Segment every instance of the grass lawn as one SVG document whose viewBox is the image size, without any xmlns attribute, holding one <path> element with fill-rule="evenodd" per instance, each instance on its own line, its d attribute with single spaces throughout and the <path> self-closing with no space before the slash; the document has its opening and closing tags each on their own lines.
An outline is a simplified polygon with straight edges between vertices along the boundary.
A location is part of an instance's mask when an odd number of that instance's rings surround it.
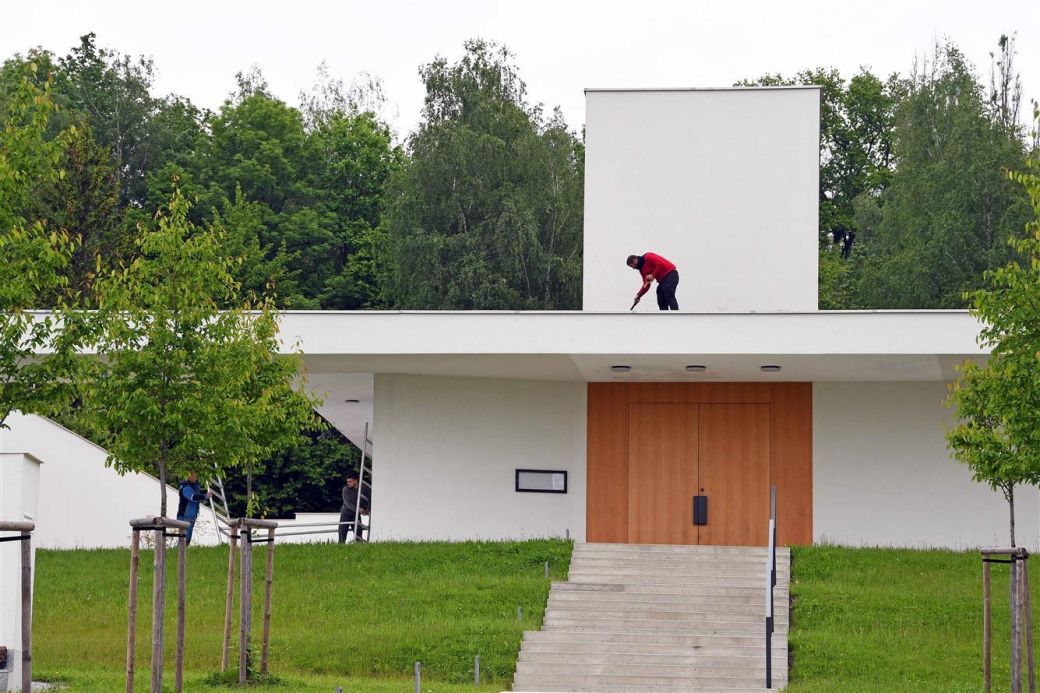
<svg viewBox="0 0 1040 693">
<path fill-rule="evenodd" d="M 792 550 L 792 594 L 795 600 L 789 642 L 794 661 L 789 690 L 794 693 L 825 691 L 859 692 L 890 691 L 982 691 L 982 565 L 978 552 L 923 551 L 826 547 L 797 547 Z M 993 690 L 1010 690 L 1010 621 L 1008 601 L 1008 565 L 993 565 Z M 1034 633 L 1040 634 L 1035 612 L 1040 611 L 1040 559 L 1033 559 L 1034 567 L 1030 588 L 1034 612 Z"/>
<path fill-rule="evenodd" d="M 423 662 L 423 691 L 497 691 L 509 688 L 522 631 L 539 628 L 549 587 L 543 561 L 550 560 L 552 579 L 565 579 L 572 545 L 562 540 L 511 543 L 323 545 L 277 547 L 270 670 L 284 680 L 285 686 L 253 690 L 334 692 L 335 688 L 376 693 L 411 690 L 414 661 Z M 793 551 L 793 616 L 790 636 L 792 692 L 982 691 L 981 564 L 977 552 L 796 547 Z M 69 683 L 71 691 L 113 691 L 123 687 L 129 550 L 37 552 L 35 670 L 39 678 Z M 219 668 L 227 549 L 190 548 L 186 690 L 215 691 L 202 680 Z M 994 566 L 994 690 L 1009 690 L 1009 624 L 1006 566 Z M 146 690 L 149 661 L 150 559 L 143 553 L 137 657 L 139 690 Z M 174 609 L 171 576 L 168 600 L 167 681 L 172 691 Z M 482 688 L 472 687 L 473 655 L 481 655 Z M 260 633 L 262 591 L 257 575 L 255 633 Z M 1040 567 L 1031 586 L 1035 603 L 1040 604 Z M 524 623 L 517 623 L 516 606 L 523 606 Z M 254 558 L 262 567 L 264 548 Z"/>
<path fill-rule="evenodd" d="M 539 628 L 550 583 L 544 576 L 544 561 L 550 561 L 551 579 L 565 579 L 571 551 L 571 542 L 540 540 L 516 543 L 287 545 L 276 548 L 270 670 L 288 684 L 273 690 L 333 692 L 341 684 L 345 691 L 410 691 L 414 661 L 422 661 L 424 691 L 501 690 L 510 684 L 523 631 Z M 121 688 L 125 667 L 129 554 L 128 550 L 38 551 L 34 631 L 34 678 L 69 683 L 71 691 L 109 691 Z M 201 681 L 219 668 L 226 586 L 227 548 L 189 548 L 186 657 L 186 690 L 216 690 Z M 142 552 L 137 641 L 138 687 L 146 691 L 150 654 L 151 554 Z M 168 566 L 166 678 L 171 688 L 175 619 L 175 552 L 171 552 Z M 254 637 L 257 642 L 262 626 L 262 569 L 266 548 L 256 549 Z M 483 689 L 473 687 L 473 657 L 480 654 Z M 517 622 L 517 606 L 523 607 L 523 623 Z"/>
</svg>

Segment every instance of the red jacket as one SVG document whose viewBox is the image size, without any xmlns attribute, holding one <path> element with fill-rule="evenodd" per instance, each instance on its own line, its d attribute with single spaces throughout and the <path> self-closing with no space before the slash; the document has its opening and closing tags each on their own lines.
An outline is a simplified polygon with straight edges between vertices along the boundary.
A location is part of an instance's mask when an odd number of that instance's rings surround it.
<svg viewBox="0 0 1040 693">
<path fill-rule="evenodd" d="M 672 271 L 676 269 L 676 266 L 668 260 L 656 254 L 647 252 L 642 256 L 644 261 L 640 273 L 643 279 L 644 283 L 637 295 L 640 297 L 646 293 L 649 289 L 649 284 L 645 283 L 647 277 L 652 276 L 655 280 L 659 282 Z"/>
</svg>

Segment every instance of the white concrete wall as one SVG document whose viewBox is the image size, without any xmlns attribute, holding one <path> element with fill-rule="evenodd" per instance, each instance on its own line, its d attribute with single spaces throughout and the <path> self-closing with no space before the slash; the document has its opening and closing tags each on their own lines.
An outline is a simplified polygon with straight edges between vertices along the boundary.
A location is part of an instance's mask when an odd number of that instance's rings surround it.
<svg viewBox="0 0 1040 693">
<path fill-rule="evenodd" d="M 944 423 L 951 421 L 952 413 L 941 404 L 948 393 L 945 382 L 918 382 L 914 383 L 816 383 L 813 390 L 814 426 L 814 536 L 816 542 L 866 546 L 973 548 L 983 546 L 1005 546 L 1009 545 L 1008 506 L 1002 495 L 971 479 L 970 470 L 950 457 L 944 444 Z M 1037 551 L 1040 531 L 1040 498 L 1035 487 L 1016 494 L 1016 537 L 1019 545 Z"/>
<path fill-rule="evenodd" d="M 373 540 L 422 540 L 511 539 L 569 535 L 584 540 L 586 505 L 586 384 L 580 383 L 391 375 L 375 375 L 373 520 Z M 568 494 L 515 493 L 516 468 L 567 470 Z"/>
<path fill-rule="evenodd" d="M 653 251 L 676 263 L 681 277 L 677 295 L 681 310 L 704 312 L 817 309 L 819 131 L 820 97 L 817 88 L 770 89 L 587 91 L 584 253 L 584 310 L 627 311 L 641 280 L 625 263 L 627 255 Z M 636 310 L 657 310 L 653 290 Z"/>
<path fill-rule="evenodd" d="M 39 507 L 34 542 L 41 548 L 65 549 L 76 548 L 129 548 L 131 534 L 128 519 L 159 514 L 159 480 L 145 474 L 128 474 L 124 476 L 105 466 L 106 451 L 46 418 L 12 413 L 6 422 L 10 430 L 0 429 L 0 452 L 28 452 L 43 461 L 40 477 Z M 193 533 L 193 545 L 216 544 L 217 537 L 208 508 L 203 507 Z M 174 516 L 177 508 L 177 489 L 168 486 L 168 516 Z"/>
<path fill-rule="evenodd" d="M 22 618 L 22 541 L 0 542 L 0 643 L 8 648 L 6 673 L 0 673 L 0 690 L 21 690 L 22 654 L 21 638 Z M 35 522 L 37 517 L 40 468 L 40 460 L 26 453 L 11 453 L 0 451 L 0 520 L 12 522 Z M 30 545 L 30 568 L 35 582 L 35 555 L 36 543 L 34 535 Z M 14 537 L 20 534 L 13 532 L 2 532 L 3 537 Z"/>
</svg>

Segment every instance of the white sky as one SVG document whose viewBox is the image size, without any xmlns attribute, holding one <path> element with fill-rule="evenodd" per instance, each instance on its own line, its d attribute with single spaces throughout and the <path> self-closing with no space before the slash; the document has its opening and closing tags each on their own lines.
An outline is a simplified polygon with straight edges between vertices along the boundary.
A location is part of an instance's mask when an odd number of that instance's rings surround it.
<svg viewBox="0 0 1040 693">
<path fill-rule="evenodd" d="M 768 73 L 790 74 L 805 67 L 834 66 L 848 78 L 864 64 L 883 77 L 894 71 L 903 73 L 941 37 L 948 36 L 960 47 L 988 84 L 990 56 L 1001 33 L 1017 32 L 1018 63 L 1027 99 L 1040 97 L 1040 2 L 1036 0 L 943 0 L 725 0 L 676 2 L 645 0 L 641 2 L 546 0 L 424 2 L 384 0 L 317 2 L 309 0 L 184 0 L 164 4 L 146 0 L 97 2 L 38 0 L 6 4 L 0 22 L 0 57 L 40 45 L 64 56 L 82 34 L 94 31 L 101 46 L 154 57 L 158 70 L 157 93 L 181 93 L 203 107 L 217 108 L 234 85 L 233 74 L 258 63 L 276 96 L 296 105 L 298 92 L 314 84 L 317 64 L 327 60 L 332 75 L 348 83 L 362 70 L 381 77 L 392 104 L 387 113 L 399 134 L 406 135 L 418 123 L 424 91 L 416 69 L 439 53 L 452 60 L 461 56 L 463 40 L 477 36 L 502 42 L 512 48 L 532 101 L 561 106 L 570 125 L 578 130 L 584 121 L 584 87 L 716 87 Z"/>
</svg>

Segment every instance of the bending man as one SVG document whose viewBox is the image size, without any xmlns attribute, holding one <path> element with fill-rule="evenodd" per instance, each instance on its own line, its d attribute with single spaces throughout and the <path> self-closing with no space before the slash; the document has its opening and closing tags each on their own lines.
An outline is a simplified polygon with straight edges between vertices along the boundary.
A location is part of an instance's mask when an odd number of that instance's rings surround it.
<svg viewBox="0 0 1040 693">
<path fill-rule="evenodd" d="M 640 272 L 643 279 L 643 285 L 636 295 L 633 307 L 638 304 L 641 298 L 649 289 L 652 282 L 656 279 L 658 283 L 657 292 L 657 302 L 660 310 L 679 310 L 675 293 L 679 280 L 679 275 L 675 265 L 666 259 L 656 254 L 648 252 L 641 256 L 631 255 L 627 258 L 627 265 Z"/>
</svg>

